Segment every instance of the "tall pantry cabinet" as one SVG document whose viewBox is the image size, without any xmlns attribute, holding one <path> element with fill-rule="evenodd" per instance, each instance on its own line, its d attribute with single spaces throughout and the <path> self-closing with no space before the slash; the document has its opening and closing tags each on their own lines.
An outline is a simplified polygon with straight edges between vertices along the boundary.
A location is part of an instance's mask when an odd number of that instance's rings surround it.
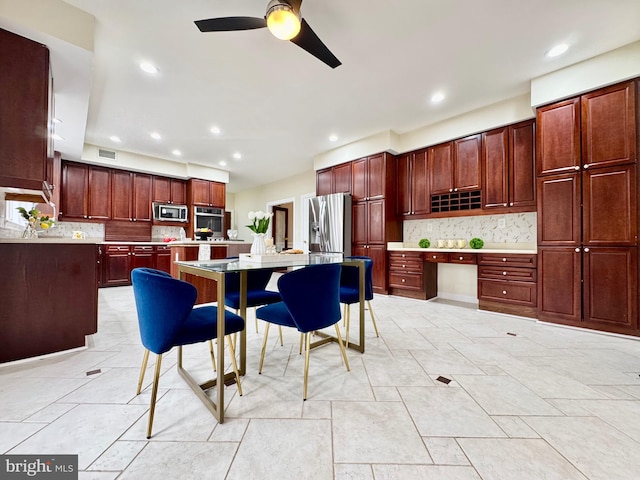
<svg viewBox="0 0 640 480">
<path fill-rule="evenodd" d="M 388 293 L 387 241 L 402 241 L 402 223 L 396 217 L 396 196 L 395 192 L 396 172 L 395 157 L 387 152 L 383 152 L 322 170 L 316 172 L 316 195 L 344 192 L 352 194 L 352 255 L 369 256 L 373 261 L 373 288 L 376 293 Z"/>
<path fill-rule="evenodd" d="M 536 159 L 538 218 L 538 316 L 539 320 L 639 336 L 638 321 L 638 183 L 637 166 L 639 111 L 639 82 L 632 80 L 539 108 L 537 114 Z"/>
</svg>

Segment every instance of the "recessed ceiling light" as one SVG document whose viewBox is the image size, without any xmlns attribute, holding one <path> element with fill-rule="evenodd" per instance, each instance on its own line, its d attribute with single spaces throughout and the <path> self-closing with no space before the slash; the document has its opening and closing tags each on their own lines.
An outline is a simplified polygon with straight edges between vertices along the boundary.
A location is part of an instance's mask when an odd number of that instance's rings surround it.
<svg viewBox="0 0 640 480">
<path fill-rule="evenodd" d="M 63 141 L 65 140 L 63 136 L 62 138 L 61 136 L 57 134 L 53 134 L 52 137 L 55 140 L 59 141 Z"/>
<path fill-rule="evenodd" d="M 181 156 L 182 154 L 183 153 L 179 150 L 177 149 L 173 149 L 175 150 L 172 150 L 172 154 L 176 156 Z"/>
<path fill-rule="evenodd" d="M 161 140 L 162 138 L 162 136 L 157 132 L 153 132 L 149 135 L 154 139 L 157 140 Z"/>
<path fill-rule="evenodd" d="M 569 45 L 562 43 L 564 44 L 559 44 L 553 47 L 549 50 L 547 51 L 546 56 L 549 57 L 556 57 L 563 54 L 564 53 L 569 49 Z"/>
<path fill-rule="evenodd" d="M 233 158 L 237 160 L 241 159 L 242 157 L 242 155 L 238 152 L 237 152 L 233 154 Z"/>
<path fill-rule="evenodd" d="M 338 136 L 334 134 L 333 134 L 329 136 L 329 141 L 334 142 L 336 142 L 338 140 Z"/>
<path fill-rule="evenodd" d="M 431 97 L 431 103 L 437 104 L 438 103 L 442 102 L 445 98 L 445 97 L 444 93 L 440 92 L 435 92 Z"/>
<path fill-rule="evenodd" d="M 219 161 L 219 165 L 221 166 L 225 166 L 227 165 L 226 161 Z"/>
<path fill-rule="evenodd" d="M 120 143 L 121 141 L 120 137 L 114 135 L 109 137 L 110 140 L 116 143 Z"/>
<path fill-rule="evenodd" d="M 215 126 L 214 126 L 209 130 L 215 135 L 219 135 L 223 132 L 222 131 L 219 127 Z"/>
<path fill-rule="evenodd" d="M 147 73 L 151 74 L 155 74 L 159 71 L 157 67 L 154 65 L 148 62 L 144 62 L 139 65 L 141 69 Z"/>
</svg>

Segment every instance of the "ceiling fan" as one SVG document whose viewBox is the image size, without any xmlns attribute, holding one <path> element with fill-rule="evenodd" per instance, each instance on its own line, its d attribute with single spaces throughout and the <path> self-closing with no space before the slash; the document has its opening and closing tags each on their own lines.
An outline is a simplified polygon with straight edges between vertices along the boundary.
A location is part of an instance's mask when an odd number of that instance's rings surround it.
<svg viewBox="0 0 640 480">
<path fill-rule="evenodd" d="M 301 0 L 269 0 L 264 18 L 254 17 L 225 17 L 199 20 L 194 22 L 201 32 L 248 30 L 267 27 L 275 37 L 285 40 L 289 40 L 317 58 L 332 68 L 338 67 L 341 63 L 319 38 L 300 14 Z"/>
</svg>

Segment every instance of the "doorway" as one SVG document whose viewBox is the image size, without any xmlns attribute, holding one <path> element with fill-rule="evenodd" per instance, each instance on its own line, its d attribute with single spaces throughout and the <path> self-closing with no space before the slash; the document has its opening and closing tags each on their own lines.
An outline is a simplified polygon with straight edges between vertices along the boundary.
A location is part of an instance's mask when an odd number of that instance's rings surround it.
<svg viewBox="0 0 640 480">
<path fill-rule="evenodd" d="M 285 205 L 272 205 L 273 219 L 273 228 L 274 244 L 278 252 L 289 249 L 289 208 Z"/>
</svg>

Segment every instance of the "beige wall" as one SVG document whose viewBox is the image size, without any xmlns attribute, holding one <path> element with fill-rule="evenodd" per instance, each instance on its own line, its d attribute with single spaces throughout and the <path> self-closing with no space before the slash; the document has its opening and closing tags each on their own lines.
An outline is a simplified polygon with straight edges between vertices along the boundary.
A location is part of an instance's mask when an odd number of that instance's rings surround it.
<svg viewBox="0 0 640 480">
<path fill-rule="evenodd" d="M 290 231 L 294 234 L 292 248 L 303 248 L 302 243 L 303 236 L 302 231 L 303 217 L 302 200 L 305 195 L 315 195 L 315 170 L 307 172 L 249 190 L 227 195 L 227 199 L 233 202 L 233 214 L 238 232 L 238 237 L 247 240 L 251 240 L 251 232 L 246 226 L 248 222 L 248 212 L 257 210 L 268 211 L 268 205 L 293 202 L 293 214 L 289 217 L 293 223 Z M 231 211 L 228 204 L 226 209 Z"/>
</svg>

